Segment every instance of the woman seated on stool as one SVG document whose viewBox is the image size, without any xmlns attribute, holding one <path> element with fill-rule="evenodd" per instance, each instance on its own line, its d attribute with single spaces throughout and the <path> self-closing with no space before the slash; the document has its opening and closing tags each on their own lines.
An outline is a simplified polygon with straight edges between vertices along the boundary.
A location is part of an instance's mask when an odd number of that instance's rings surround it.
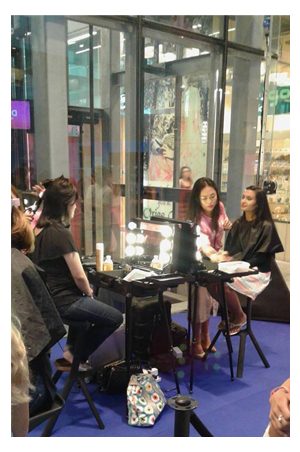
<svg viewBox="0 0 300 452">
<path fill-rule="evenodd" d="M 62 176 L 45 183 L 45 191 L 43 195 L 43 210 L 34 231 L 36 236 L 35 243 L 35 250 L 31 256 L 32 260 L 46 272 L 47 282 L 57 308 L 62 318 L 65 323 L 75 321 L 90 322 L 90 327 L 87 331 L 84 339 L 85 345 L 81 361 L 84 365 L 88 358 L 98 347 L 109 336 L 121 325 L 123 318 L 121 313 L 114 308 L 105 304 L 98 300 L 93 298 L 93 292 L 81 263 L 80 257 L 69 228 L 70 222 L 74 216 L 78 196 L 76 188 L 69 179 Z M 73 360 L 73 350 L 77 336 L 77 330 L 70 325 L 65 349 L 63 355 L 66 361 L 71 364 Z"/>
<path fill-rule="evenodd" d="M 225 284 L 225 292 L 229 315 L 229 325 L 230 335 L 237 334 L 246 323 L 246 316 L 241 307 L 236 291 L 254 300 L 269 284 L 271 275 L 271 261 L 275 254 L 284 250 L 271 215 L 266 194 L 260 187 L 254 186 L 249 186 L 244 190 L 241 200 L 241 209 L 243 213 L 241 217 L 234 222 L 226 240 L 224 248 L 225 251 L 220 253 L 217 257 L 217 262 L 235 260 L 242 260 L 250 263 L 250 267 L 258 269 L 258 274 L 242 277 L 233 278 L 233 282 Z M 216 299 L 220 298 L 216 286 L 209 286 L 209 291 Z M 224 325 L 221 321 L 219 328 L 224 330 Z"/>
<path fill-rule="evenodd" d="M 224 230 L 230 229 L 231 223 L 228 218 L 223 204 L 220 199 L 217 187 L 213 180 L 203 177 L 197 180 L 193 187 L 190 200 L 189 213 L 189 218 L 194 222 L 200 226 L 201 252 L 213 261 L 217 256 L 223 245 Z M 194 356 L 197 358 L 204 358 L 205 352 L 210 345 L 209 328 L 209 321 L 213 300 L 206 287 L 198 287 L 198 299 L 196 315 L 195 332 L 196 343 L 194 345 Z M 216 352 L 215 346 L 211 351 Z"/>
</svg>

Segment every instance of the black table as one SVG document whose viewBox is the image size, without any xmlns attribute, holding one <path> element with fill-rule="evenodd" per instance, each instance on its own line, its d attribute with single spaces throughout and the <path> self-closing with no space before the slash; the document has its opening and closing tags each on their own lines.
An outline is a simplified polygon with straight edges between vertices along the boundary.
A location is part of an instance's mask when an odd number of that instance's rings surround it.
<svg viewBox="0 0 300 452">
<path fill-rule="evenodd" d="M 246 271 L 232 273 L 228 273 L 218 270 L 218 264 L 204 259 L 204 264 L 205 268 L 194 274 L 194 280 L 189 283 L 188 312 L 188 332 L 190 352 L 191 359 L 190 364 L 190 385 L 189 389 L 191 393 L 193 389 L 194 367 L 193 345 L 196 343 L 195 332 L 196 313 L 198 298 L 198 292 L 197 288 L 200 286 L 207 286 L 211 284 L 216 284 L 220 285 L 221 295 L 219 302 L 220 302 L 221 317 L 225 325 L 225 329 L 219 329 L 212 340 L 210 345 L 205 354 L 206 357 L 215 344 L 221 333 L 225 336 L 228 351 L 231 379 L 233 382 L 234 378 L 232 355 L 233 352 L 231 338 L 229 331 L 228 311 L 224 287 L 226 282 L 232 282 L 233 278 L 257 274 L 259 271 L 251 269 Z M 192 288 L 194 285 L 194 297 L 193 310 L 192 307 Z M 190 326 L 192 323 L 192 343 L 191 341 Z"/>
</svg>

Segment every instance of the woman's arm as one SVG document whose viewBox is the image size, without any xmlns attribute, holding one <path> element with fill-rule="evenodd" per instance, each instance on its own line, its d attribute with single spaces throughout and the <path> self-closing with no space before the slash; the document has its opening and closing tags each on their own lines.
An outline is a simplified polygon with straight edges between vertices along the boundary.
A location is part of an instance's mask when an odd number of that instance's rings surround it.
<svg viewBox="0 0 300 452">
<path fill-rule="evenodd" d="M 72 252 L 64 255 L 63 256 L 66 262 L 74 280 L 77 287 L 84 293 L 88 296 L 93 297 L 93 291 L 90 285 L 81 263 L 79 255 L 77 252 Z"/>
</svg>

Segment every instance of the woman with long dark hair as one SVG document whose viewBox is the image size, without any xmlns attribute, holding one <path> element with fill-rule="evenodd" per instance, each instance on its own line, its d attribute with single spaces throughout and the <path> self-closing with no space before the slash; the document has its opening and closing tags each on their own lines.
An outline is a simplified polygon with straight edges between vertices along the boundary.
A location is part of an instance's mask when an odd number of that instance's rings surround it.
<svg viewBox="0 0 300 452">
<path fill-rule="evenodd" d="M 270 210 L 266 194 L 262 188 L 252 185 L 246 188 L 243 193 L 241 199 L 241 206 L 242 216 L 234 222 L 225 242 L 223 257 L 220 254 L 220 259 L 225 261 L 232 260 L 241 260 L 250 263 L 250 267 L 258 268 L 258 274 L 254 274 L 249 276 L 234 278 L 232 283 L 226 283 L 225 292 L 229 312 L 230 328 L 230 335 L 237 334 L 246 323 L 246 317 L 241 307 L 236 291 L 254 300 L 269 284 L 271 275 L 271 261 L 275 254 L 284 250 L 276 229 Z M 210 293 L 217 299 L 218 295 L 214 287 L 209 287 Z M 225 326 L 221 323 L 218 327 L 222 328 Z"/>
<path fill-rule="evenodd" d="M 202 177 L 197 180 L 194 185 L 192 191 L 190 201 L 188 218 L 200 226 L 201 252 L 213 261 L 217 261 L 219 257 L 219 252 L 223 245 L 224 230 L 229 229 L 231 224 L 228 218 L 223 204 L 220 200 L 218 189 L 214 181 L 206 177 Z M 213 302 L 212 298 L 205 287 L 198 287 L 198 301 L 197 305 L 195 331 L 196 344 L 194 344 L 194 356 L 201 359 L 205 356 L 205 350 L 210 346 L 209 327 L 209 319 Z M 212 352 L 216 351 L 214 346 Z"/>
<path fill-rule="evenodd" d="M 81 357 L 83 364 L 99 345 L 119 327 L 123 320 L 122 315 L 119 311 L 93 298 L 93 290 L 90 285 L 81 263 L 80 257 L 69 228 L 70 222 L 74 216 L 78 195 L 75 185 L 67 178 L 63 176 L 46 182 L 43 197 L 43 209 L 35 229 L 35 251 L 31 256 L 32 260 L 46 271 L 47 282 L 60 315 L 65 322 L 72 321 L 90 321 L 90 327 L 86 334 L 85 341 L 85 348 Z M 65 360 L 71 363 L 73 359 L 73 348 L 78 332 L 70 326 L 64 354 Z"/>
</svg>

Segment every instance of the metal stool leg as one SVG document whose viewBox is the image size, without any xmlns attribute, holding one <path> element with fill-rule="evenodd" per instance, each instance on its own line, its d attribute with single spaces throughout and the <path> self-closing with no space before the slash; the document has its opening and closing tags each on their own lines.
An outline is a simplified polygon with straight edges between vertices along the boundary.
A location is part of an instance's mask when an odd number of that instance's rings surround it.
<svg viewBox="0 0 300 452">
<path fill-rule="evenodd" d="M 77 380 L 78 381 L 87 401 L 94 416 L 97 422 L 100 429 L 104 429 L 105 427 L 95 406 L 90 394 L 84 381 L 80 376 Z"/>
<path fill-rule="evenodd" d="M 60 414 L 60 412 L 59 412 L 49 419 L 43 431 L 42 436 L 48 437 L 51 436 L 52 431 Z M 69 375 L 65 384 L 63 390 L 61 394 L 62 398 L 66 401 L 74 383 L 74 377 L 73 379 L 71 375 Z"/>
<path fill-rule="evenodd" d="M 194 300 L 193 305 L 190 301 L 190 310 L 192 311 L 192 315 L 190 315 L 191 319 L 192 327 L 192 335 L 191 339 L 192 339 L 190 346 L 190 375 L 189 392 L 191 393 L 193 392 L 194 370 L 194 346 L 196 342 L 195 332 L 196 318 L 197 307 L 198 299 L 198 289 L 199 285 L 196 281 L 194 284 Z M 192 292 L 190 292 L 190 296 L 192 297 Z"/>
<path fill-rule="evenodd" d="M 187 339 L 188 347 L 187 352 L 190 357 L 191 349 L 191 334 L 192 314 L 192 287 L 193 283 L 189 282 L 188 285 L 188 316 L 187 320 L 188 320 Z"/>
<path fill-rule="evenodd" d="M 252 314 L 252 303 L 251 299 L 247 298 L 247 308 L 246 312 L 247 318 L 247 324 L 246 329 L 242 330 L 239 334 L 240 338 L 239 351 L 237 369 L 237 377 L 240 378 L 243 376 L 244 363 L 245 355 L 245 347 L 248 334 L 254 346 L 262 361 L 266 368 L 270 368 L 270 365 L 261 349 L 259 344 L 253 333 L 251 324 Z"/>
<path fill-rule="evenodd" d="M 169 325 L 165 306 L 163 298 L 163 291 L 159 289 L 158 296 L 158 300 L 163 317 L 167 333 L 168 341 L 169 348 L 172 360 L 172 368 L 176 386 L 177 393 L 180 394 L 180 388 L 175 364 L 175 360 L 173 352 L 173 342 Z"/>
<path fill-rule="evenodd" d="M 60 377 L 61 377 L 62 373 L 62 371 L 58 370 L 54 373 L 54 374 L 52 378 L 53 383 L 56 384 Z"/>
<path fill-rule="evenodd" d="M 243 375 L 244 364 L 245 350 L 246 340 L 247 336 L 247 332 L 245 331 L 241 331 L 240 334 L 240 340 L 238 357 L 237 372 L 236 376 L 240 379 Z"/>
<path fill-rule="evenodd" d="M 231 381 L 235 380 L 234 379 L 233 363 L 232 359 L 232 355 L 233 351 L 231 339 L 229 332 L 229 324 L 227 306 L 226 297 L 225 292 L 224 283 L 222 280 L 221 285 L 221 289 L 222 309 L 223 317 L 225 321 L 225 331 L 223 331 L 223 333 L 225 337 L 228 350 L 229 362 L 230 367 Z"/>
<path fill-rule="evenodd" d="M 78 383 L 84 395 L 95 418 L 97 422 L 100 429 L 104 429 L 105 428 L 103 423 L 89 393 L 86 385 L 83 379 L 87 372 L 80 372 L 79 369 L 81 357 L 83 356 L 82 353 L 84 346 L 84 335 L 89 327 L 89 325 L 86 321 L 82 328 L 81 335 L 77 338 L 73 354 L 73 361 L 68 375 L 62 391 L 60 396 L 66 401 L 73 386 L 75 381 Z M 60 414 L 60 412 L 49 419 L 43 431 L 42 436 L 50 436 L 57 420 Z M 53 376 L 53 380 L 56 384 L 62 373 L 62 370 L 57 370 Z"/>
<path fill-rule="evenodd" d="M 252 331 L 252 330 L 248 332 L 249 335 L 253 344 L 257 351 L 262 361 L 266 368 L 269 368 L 270 366 L 270 365 L 260 347 Z"/>
</svg>

